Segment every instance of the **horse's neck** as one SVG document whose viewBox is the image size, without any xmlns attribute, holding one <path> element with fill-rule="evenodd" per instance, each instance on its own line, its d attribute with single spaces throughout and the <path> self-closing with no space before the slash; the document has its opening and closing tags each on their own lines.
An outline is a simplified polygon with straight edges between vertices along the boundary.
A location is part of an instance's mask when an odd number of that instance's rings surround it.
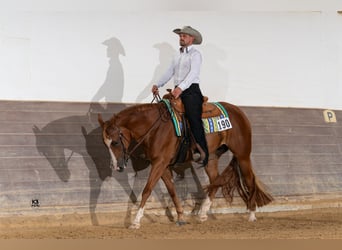
<svg viewBox="0 0 342 250">
<path fill-rule="evenodd" d="M 136 136 L 133 137 L 140 137 L 147 133 L 154 125 L 160 117 L 160 113 L 158 111 L 158 104 L 143 104 L 137 105 L 132 107 L 124 112 L 120 113 L 120 118 L 119 126 L 125 128 L 130 131 Z"/>
</svg>

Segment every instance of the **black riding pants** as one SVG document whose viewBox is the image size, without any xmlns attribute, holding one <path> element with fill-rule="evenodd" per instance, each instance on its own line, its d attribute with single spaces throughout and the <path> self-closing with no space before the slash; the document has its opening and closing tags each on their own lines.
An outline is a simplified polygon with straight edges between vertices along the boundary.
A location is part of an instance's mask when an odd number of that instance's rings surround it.
<svg viewBox="0 0 342 250">
<path fill-rule="evenodd" d="M 184 106 L 185 111 L 185 115 L 189 122 L 190 128 L 196 142 L 199 144 L 206 154 L 208 158 L 208 151 L 207 142 L 205 136 L 205 132 L 204 130 L 201 115 L 202 117 L 202 112 L 203 96 L 200 89 L 198 84 L 193 83 L 188 89 L 184 90 L 180 96 Z"/>
</svg>

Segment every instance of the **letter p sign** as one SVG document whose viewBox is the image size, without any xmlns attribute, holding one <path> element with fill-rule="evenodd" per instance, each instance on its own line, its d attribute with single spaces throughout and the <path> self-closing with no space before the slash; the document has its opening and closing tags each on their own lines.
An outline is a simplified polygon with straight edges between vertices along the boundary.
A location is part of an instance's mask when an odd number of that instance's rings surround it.
<svg viewBox="0 0 342 250">
<path fill-rule="evenodd" d="M 330 123 L 335 123 L 337 122 L 335 114 L 332 110 L 324 110 L 323 113 L 325 122 Z"/>
</svg>

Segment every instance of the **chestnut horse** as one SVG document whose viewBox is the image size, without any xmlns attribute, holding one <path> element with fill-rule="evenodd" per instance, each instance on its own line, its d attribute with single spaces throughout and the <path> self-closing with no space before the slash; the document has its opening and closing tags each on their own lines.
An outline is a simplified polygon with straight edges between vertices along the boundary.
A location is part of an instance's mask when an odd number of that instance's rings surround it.
<svg viewBox="0 0 342 250">
<path fill-rule="evenodd" d="M 172 178 L 172 174 L 170 166 L 174 160 L 180 140 L 176 135 L 169 111 L 164 103 L 141 104 L 135 105 L 124 109 L 107 121 L 103 121 L 102 116 L 98 114 L 98 119 L 103 131 L 103 139 L 111 155 L 114 167 L 118 169 L 124 168 L 127 161 L 136 148 L 129 147 L 133 141 L 144 148 L 145 156 L 151 163 L 151 168 L 147 182 L 142 193 L 142 198 L 135 218 L 130 227 L 136 229 L 140 228 L 140 221 L 143 216 L 145 204 L 153 189 L 161 177 L 175 205 L 178 218 L 177 223 L 181 225 L 185 223 L 183 219 L 183 208 L 177 196 Z M 256 221 L 255 212 L 257 206 L 264 206 L 273 200 L 272 196 L 263 188 L 262 184 L 254 174 L 250 157 L 252 145 L 251 140 L 251 126 L 245 114 L 238 107 L 228 103 L 219 102 L 228 111 L 232 128 L 224 131 L 206 134 L 209 151 L 209 162 L 205 169 L 211 184 L 206 188 L 207 196 L 202 203 L 199 215 L 200 221 L 205 221 L 212 202 L 218 189 L 222 186 L 222 192 L 225 198 L 232 202 L 234 190 L 238 191 L 250 212 L 249 221 Z M 221 155 L 229 149 L 234 156 L 220 176 L 218 169 L 218 162 Z M 191 161 L 191 152 L 186 160 Z"/>
</svg>

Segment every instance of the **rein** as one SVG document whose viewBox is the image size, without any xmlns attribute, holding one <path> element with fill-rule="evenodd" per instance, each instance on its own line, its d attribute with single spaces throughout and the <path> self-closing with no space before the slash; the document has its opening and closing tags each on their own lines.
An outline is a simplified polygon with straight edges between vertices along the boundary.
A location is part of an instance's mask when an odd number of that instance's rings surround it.
<svg viewBox="0 0 342 250">
<path fill-rule="evenodd" d="M 126 140 L 128 143 L 128 140 L 123 134 L 119 128 L 119 132 L 120 140 L 121 144 L 124 155 L 124 159 L 125 163 L 126 166 L 129 159 L 134 152 L 142 143 L 145 139 L 156 126 L 158 121 L 161 120 L 164 115 L 168 110 L 166 108 L 163 113 L 162 112 L 158 118 L 157 118 L 153 124 L 147 131 L 144 135 L 137 140 L 137 144 L 129 151 L 124 147 L 123 140 Z M 154 95 L 153 99 L 151 103 L 153 103 L 155 100 L 158 104 L 161 100 L 159 94 L 154 94 Z"/>
<path fill-rule="evenodd" d="M 153 98 L 151 102 L 152 104 L 155 100 L 157 103 L 160 102 L 162 100 L 159 94 L 153 94 Z"/>
</svg>

